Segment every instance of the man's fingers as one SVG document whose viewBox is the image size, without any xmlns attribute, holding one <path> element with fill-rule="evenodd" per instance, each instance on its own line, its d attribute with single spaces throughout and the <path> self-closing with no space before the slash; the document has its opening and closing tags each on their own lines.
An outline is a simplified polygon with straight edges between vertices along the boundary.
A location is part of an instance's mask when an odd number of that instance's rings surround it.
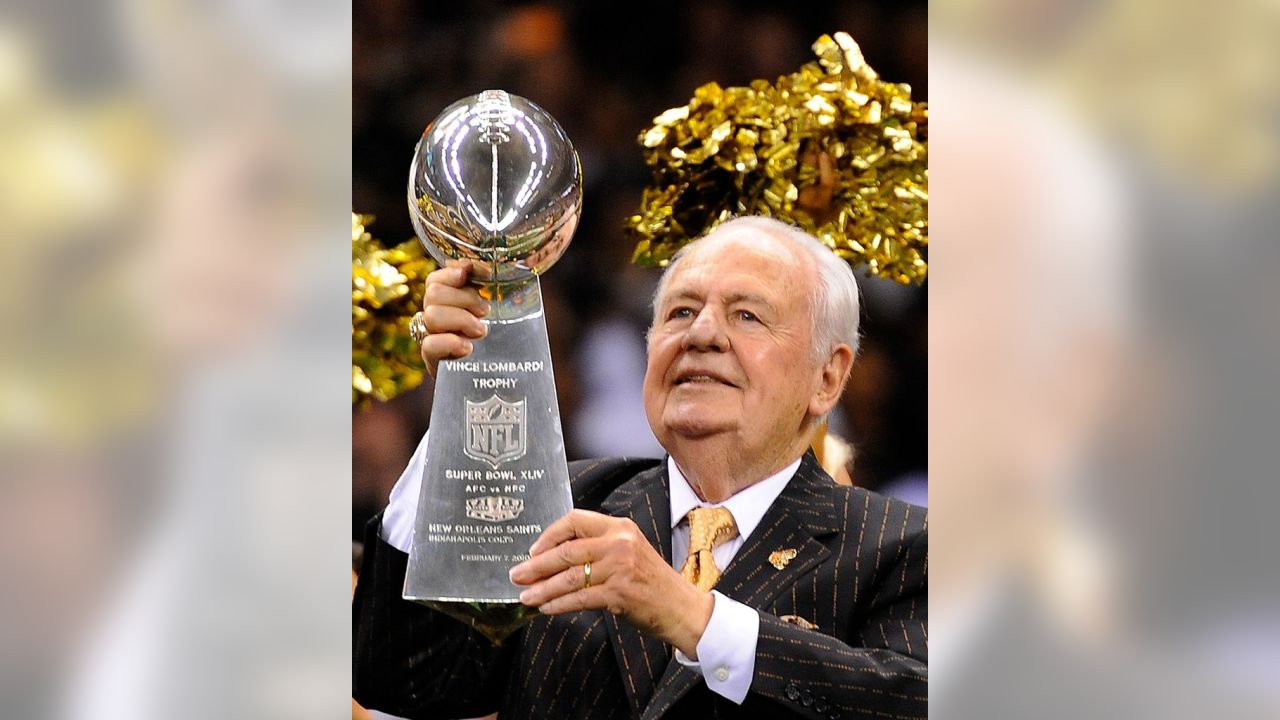
<svg viewBox="0 0 1280 720">
<path fill-rule="evenodd" d="M 487 326 L 470 312 L 464 308 L 439 305 L 428 305 L 423 311 L 423 318 L 428 334 L 445 333 L 451 333 L 476 338 L 483 337 L 487 332 Z"/>
<path fill-rule="evenodd" d="M 489 305 L 480 295 L 477 289 L 466 283 L 473 269 L 471 260 L 451 260 L 445 266 L 434 271 L 426 277 L 422 316 L 427 336 L 421 344 L 420 351 L 429 373 L 435 376 L 439 360 L 466 358 L 472 351 L 472 340 L 486 336 L 488 328 L 480 319 L 489 313 Z"/>
<path fill-rule="evenodd" d="M 529 585 L 575 567 L 580 571 L 586 562 L 598 562 L 607 550 L 598 538 L 578 538 L 561 543 L 550 550 L 536 555 L 513 567 L 509 574 L 512 581 L 522 585 Z M 593 574 L 593 583 L 597 578 Z"/>
<path fill-rule="evenodd" d="M 461 287 L 456 287 L 450 284 L 428 282 L 424 294 L 423 305 L 428 307 L 433 306 L 444 306 L 460 308 L 467 310 L 476 317 L 483 317 L 488 314 L 490 307 L 489 303 L 482 298 L 479 292 L 474 286 L 468 285 Z"/>
<path fill-rule="evenodd" d="M 470 275 L 472 267 L 470 261 L 464 260 L 451 260 L 443 267 L 438 269 L 427 275 L 425 281 L 428 285 L 435 284 L 441 284 L 458 288 L 464 287 Z"/>
<path fill-rule="evenodd" d="M 468 311 L 461 308 L 441 306 L 428 306 L 423 313 L 424 322 L 429 333 L 421 344 L 420 351 L 429 372 L 435 377 L 438 361 L 465 357 L 472 352 L 472 338 L 479 338 L 487 334 L 487 327 Z"/>
<path fill-rule="evenodd" d="M 471 341 L 456 334 L 431 334 L 421 344 L 421 354 L 426 365 L 432 376 L 435 376 L 437 364 L 440 360 L 463 358 L 470 354 L 473 346 Z"/>
<path fill-rule="evenodd" d="M 603 534 L 610 522 L 618 522 L 616 518 L 584 510 L 574 509 L 547 527 L 530 548 L 530 555 L 536 555 L 574 538 L 589 537 Z"/>
<path fill-rule="evenodd" d="M 586 579 L 584 563 L 573 563 L 562 570 L 544 578 L 522 591 L 519 600 L 527 606 L 538 607 L 551 600 L 586 588 Z M 606 568 L 599 562 L 592 562 L 591 587 L 598 587 L 606 581 L 608 573 Z"/>
<path fill-rule="evenodd" d="M 609 600 L 611 593 L 605 588 L 593 585 L 591 588 L 579 589 L 571 593 L 559 596 L 544 603 L 538 607 L 539 612 L 545 615 L 555 615 L 570 612 L 598 609 L 606 609 L 617 614 L 617 608 L 610 607 Z"/>
</svg>

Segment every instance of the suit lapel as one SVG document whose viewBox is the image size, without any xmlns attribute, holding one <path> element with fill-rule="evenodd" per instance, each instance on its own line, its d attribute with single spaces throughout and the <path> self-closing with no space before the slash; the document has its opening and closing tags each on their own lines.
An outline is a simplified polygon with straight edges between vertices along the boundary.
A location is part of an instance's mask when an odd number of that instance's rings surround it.
<svg viewBox="0 0 1280 720">
<path fill-rule="evenodd" d="M 830 552 L 824 544 L 815 539 L 839 532 L 839 526 L 833 494 L 834 482 L 823 472 L 811 450 L 806 453 L 797 471 L 725 570 L 715 588 L 724 595 L 756 609 L 766 611 L 773 599 L 793 586 L 800 577 L 829 557 Z M 682 665 L 672 657 L 643 715 L 644 720 L 660 717 L 701 680 L 701 674 Z M 779 569 L 770 560 L 775 551 L 796 550 L 795 555 Z"/>
<path fill-rule="evenodd" d="M 671 542 L 670 504 L 666 461 L 656 467 L 637 475 L 634 480 L 623 485 L 602 502 L 601 511 L 610 515 L 631 518 L 648 540 L 670 565 Z M 663 642 L 642 633 L 632 625 L 607 612 L 604 616 L 631 705 L 633 717 L 639 717 L 652 695 L 659 678 L 671 656 L 670 648 Z"/>
</svg>

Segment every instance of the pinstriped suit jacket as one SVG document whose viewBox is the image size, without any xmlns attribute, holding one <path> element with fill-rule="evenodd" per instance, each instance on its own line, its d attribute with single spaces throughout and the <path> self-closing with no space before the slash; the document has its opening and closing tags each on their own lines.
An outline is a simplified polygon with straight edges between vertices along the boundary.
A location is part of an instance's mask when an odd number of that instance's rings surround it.
<svg viewBox="0 0 1280 720">
<path fill-rule="evenodd" d="M 670 647 L 606 612 L 593 611 L 538 618 L 497 649 L 462 623 L 400 598 L 407 556 L 379 540 L 377 518 L 369 525 L 365 560 L 354 605 L 354 697 L 365 706 L 409 718 L 471 717 L 499 710 L 501 720 L 581 718 L 889 718 L 924 718 L 927 713 L 927 511 L 861 489 L 838 486 L 822 471 L 811 452 L 719 579 L 718 591 L 757 609 L 761 619 L 752 689 L 741 707 L 707 689 L 700 674 L 676 662 Z M 670 561 L 670 518 L 666 466 L 661 460 L 614 459 L 571 463 L 575 506 L 632 519 L 658 551 Z M 771 552 L 795 548 L 796 558 L 779 570 L 768 561 Z"/>
</svg>

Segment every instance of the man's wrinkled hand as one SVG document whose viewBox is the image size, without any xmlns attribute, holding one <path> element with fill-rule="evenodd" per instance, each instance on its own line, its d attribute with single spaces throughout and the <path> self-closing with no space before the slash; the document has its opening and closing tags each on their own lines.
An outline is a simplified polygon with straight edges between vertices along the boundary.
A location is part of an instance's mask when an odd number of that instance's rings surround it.
<svg viewBox="0 0 1280 720">
<path fill-rule="evenodd" d="M 632 520 L 576 509 L 548 527 L 530 549 L 531 558 L 511 569 L 511 581 L 526 588 L 520 595 L 521 602 L 549 615 L 586 610 L 605 610 L 619 616 L 646 632 L 676 647 L 692 659 L 696 659 L 696 646 L 710 619 L 715 598 L 691 585 L 654 549 Z M 586 581 L 584 566 L 591 563 L 590 586 Z"/>
</svg>

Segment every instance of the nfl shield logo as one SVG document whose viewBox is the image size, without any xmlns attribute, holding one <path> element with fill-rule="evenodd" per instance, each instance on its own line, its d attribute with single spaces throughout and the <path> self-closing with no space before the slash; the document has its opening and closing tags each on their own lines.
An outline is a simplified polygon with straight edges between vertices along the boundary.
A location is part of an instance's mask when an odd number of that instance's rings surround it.
<svg viewBox="0 0 1280 720">
<path fill-rule="evenodd" d="M 495 469 L 502 463 L 522 458 L 526 452 L 526 399 L 511 403 L 495 395 L 479 403 L 466 399 L 466 441 L 463 449 L 467 456 L 489 464 Z"/>
</svg>

